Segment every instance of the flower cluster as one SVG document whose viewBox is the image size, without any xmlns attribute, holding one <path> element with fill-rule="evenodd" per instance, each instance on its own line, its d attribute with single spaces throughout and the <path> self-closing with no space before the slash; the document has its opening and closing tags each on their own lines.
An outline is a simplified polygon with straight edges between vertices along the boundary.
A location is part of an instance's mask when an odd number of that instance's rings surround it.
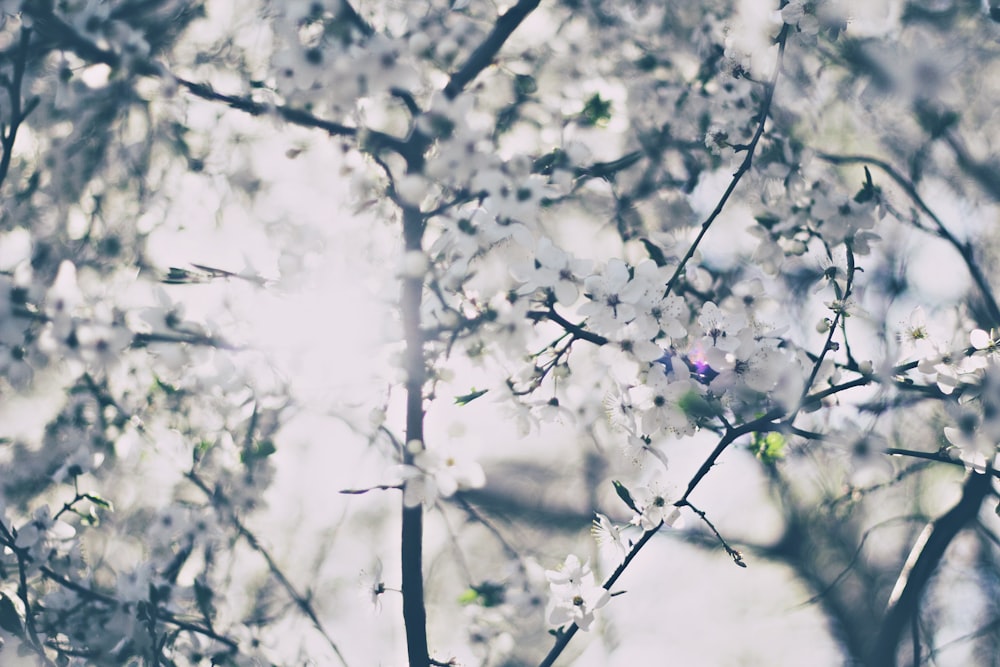
<svg viewBox="0 0 1000 667">
<path fill-rule="evenodd" d="M 610 601 L 610 592 L 597 584 L 588 562 L 582 564 L 577 556 L 570 554 L 558 570 L 548 570 L 544 573 L 550 584 L 550 599 L 547 612 L 547 619 L 550 624 L 557 627 L 572 623 L 584 631 L 588 631 L 596 618 L 596 612 Z"/>
</svg>

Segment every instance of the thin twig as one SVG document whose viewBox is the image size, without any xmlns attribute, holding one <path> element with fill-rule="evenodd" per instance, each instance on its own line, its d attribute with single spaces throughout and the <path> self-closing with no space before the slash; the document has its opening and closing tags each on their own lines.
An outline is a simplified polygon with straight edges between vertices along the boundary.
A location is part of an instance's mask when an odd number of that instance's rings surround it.
<svg viewBox="0 0 1000 667">
<path fill-rule="evenodd" d="M 902 632 L 910 618 L 917 613 L 924 589 L 944 555 L 946 549 L 962 529 L 977 516 L 982 502 L 992 489 L 990 476 L 972 473 L 965 482 L 961 499 L 952 509 L 928 525 L 915 545 L 901 571 L 891 595 L 888 604 L 869 664 L 874 665 L 895 665 L 896 651 Z"/>
<path fill-rule="evenodd" d="M 744 560 L 741 552 L 731 547 L 727 541 L 722 536 L 716 527 L 707 517 L 706 513 L 695 506 L 686 499 L 675 504 L 678 507 L 687 507 L 700 517 L 705 524 L 710 528 L 727 553 L 733 560 L 735 564 L 742 568 L 746 568 L 747 564 Z"/>
<path fill-rule="evenodd" d="M 767 85 L 759 114 L 760 116 L 756 130 L 751 140 L 745 147 L 746 155 L 717 204 L 715 208 L 701 226 L 699 233 L 678 265 L 665 287 L 664 298 L 671 293 L 684 270 L 687 263 L 693 256 L 701 242 L 714 222 L 723 210 L 730 197 L 743 177 L 750 169 L 757 145 L 763 134 L 765 125 L 770 113 L 771 106 L 784 55 L 787 36 L 790 28 L 789 24 L 784 24 L 776 39 L 778 46 L 778 53 L 773 73 L 770 81 Z"/>
<path fill-rule="evenodd" d="M 631 548 L 623 561 L 601 586 L 606 590 L 610 590 L 627 568 L 632 561 L 649 541 L 664 525 L 662 521 L 656 526 L 645 532 L 642 536 Z M 578 625 L 574 623 L 566 629 L 559 632 L 555 643 L 550 651 L 540 663 L 538 667 L 551 667 L 579 629 Z"/>
<path fill-rule="evenodd" d="M 818 157 L 834 164 L 869 164 L 878 168 L 891 178 L 935 225 L 937 235 L 944 239 L 958 251 L 961 257 L 987 306 L 992 325 L 1000 324 L 1000 309 L 987 279 L 973 257 L 973 248 L 968 242 L 962 243 L 951 233 L 941 220 L 920 196 L 914 184 L 900 173 L 890 164 L 876 157 L 864 155 L 839 155 L 820 152 Z"/>
<path fill-rule="evenodd" d="M 260 542 L 254 533 L 248 529 L 236 515 L 228 500 L 219 490 L 210 488 L 194 470 L 185 473 L 185 477 L 189 480 L 207 496 L 219 510 L 227 508 L 225 519 L 233 525 L 239 534 L 253 550 L 263 557 L 269 570 L 300 610 L 313 624 L 344 667 L 348 667 L 346 660 L 336 643 L 325 628 L 308 599 L 297 590 L 293 583 L 289 580 L 272 555 Z"/>
</svg>

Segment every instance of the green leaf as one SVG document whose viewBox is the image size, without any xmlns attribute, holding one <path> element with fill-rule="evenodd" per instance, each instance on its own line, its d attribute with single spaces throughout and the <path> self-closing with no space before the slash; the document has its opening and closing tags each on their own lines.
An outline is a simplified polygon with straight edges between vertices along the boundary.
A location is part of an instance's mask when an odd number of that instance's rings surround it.
<svg viewBox="0 0 1000 667">
<path fill-rule="evenodd" d="M 465 405 L 488 392 L 488 389 L 480 390 L 476 390 L 473 388 L 468 394 L 456 396 L 454 400 L 457 405 Z"/>
<path fill-rule="evenodd" d="M 644 237 L 640 237 L 640 241 L 643 245 L 649 257 L 653 260 L 657 267 L 662 267 L 666 265 L 667 261 L 662 249 L 650 240 Z"/>
<path fill-rule="evenodd" d="M 211 441 L 203 439 L 193 448 L 193 460 L 196 462 L 200 461 L 209 451 L 213 447 L 213 443 Z"/>
<path fill-rule="evenodd" d="M 255 441 L 241 453 L 241 462 L 246 465 L 259 461 L 262 461 L 276 452 L 276 448 L 272 440 L 266 439 L 265 440 Z"/>
<path fill-rule="evenodd" d="M 772 465 L 784 458 L 786 454 L 786 439 L 780 432 L 771 432 L 767 433 L 754 433 L 749 449 L 759 460 L 768 465 Z"/>
<path fill-rule="evenodd" d="M 619 498 L 632 510 L 637 513 L 640 513 L 628 489 L 620 482 L 614 479 L 612 483 Z"/>
<path fill-rule="evenodd" d="M 680 397 L 677 404 L 686 415 L 693 418 L 697 421 L 714 418 L 719 414 L 716 407 L 697 392 L 697 391 L 691 390 Z"/>
<path fill-rule="evenodd" d="M 461 604 L 478 604 L 484 607 L 494 607 L 503 603 L 505 596 L 505 587 L 501 584 L 485 581 L 472 586 L 461 593 L 458 600 Z"/>
<path fill-rule="evenodd" d="M 611 118 L 611 101 L 603 99 L 599 93 L 595 93 L 587 100 L 579 117 L 579 122 L 585 126 L 606 126 Z"/>
<path fill-rule="evenodd" d="M 474 588 L 468 588 L 461 593 L 458 598 L 458 602 L 463 605 L 474 604 L 477 600 L 479 596 L 478 595 Z"/>
<path fill-rule="evenodd" d="M 114 510 L 112 502 L 97 495 L 88 493 L 85 497 L 92 503 L 110 511 Z"/>
<path fill-rule="evenodd" d="M 5 594 L 0 593 L 0 628 L 18 637 L 23 637 L 24 635 L 21 619 L 13 600 Z"/>
</svg>

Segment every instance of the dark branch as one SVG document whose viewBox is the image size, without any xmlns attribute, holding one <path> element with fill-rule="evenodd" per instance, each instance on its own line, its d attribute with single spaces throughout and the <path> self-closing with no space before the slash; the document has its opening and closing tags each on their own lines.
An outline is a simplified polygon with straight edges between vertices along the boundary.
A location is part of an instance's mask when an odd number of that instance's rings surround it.
<svg viewBox="0 0 1000 667">
<path fill-rule="evenodd" d="M 991 491 L 991 476 L 972 473 L 964 484 L 962 498 L 952 509 L 927 526 L 915 545 L 897 580 L 873 651 L 868 662 L 871 667 L 882 667 L 896 664 L 896 653 L 901 634 L 911 619 L 918 611 L 921 596 L 930 578 L 951 542 L 965 526 L 977 516 L 983 500 Z"/>
<path fill-rule="evenodd" d="M 698 247 L 711 226 L 721 213 L 732 194 L 743 177 L 750 169 L 756 148 L 763 134 L 765 125 L 770 113 L 770 109 L 785 50 L 785 45 L 790 25 L 784 24 L 776 40 L 779 48 L 774 70 L 771 80 L 767 86 L 759 114 L 760 118 L 754 135 L 749 143 L 745 147 L 746 155 L 715 208 L 702 225 L 699 233 L 680 262 L 666 286 L 664 296 L 669 295 L 676 285 L 687 263 L 695 253 Z"/>
<path fill-rule="evenodd" d="M 452 75 L 448 83 L 444 89 L 444 93 L 448 99 L 454 99 L 473 80 L 485 69 L 492 64 L 494 58 L 514 31 L 539 4 L 540 0 L 520 0 L 515 6 L 499 17 L 493 29 L 480 46 L 476 48 L 464 65 Z"/>
<path fill-rule="evenodd" d="M 818 157 L 834 164 L 869 164 L 877 167 L 893 180 L 935 225 L 938 236 L 944 239 L 958 251 L 987 306 L 992 322 L 986 324 L 990 326 L 1000 324 L 1000 309 L 988 281 L 973 257 L 973 247 L 967 243 L 963 244 L 950 232 L 941 220 L 925 202 L 918 193 L 915 185 L 896 170 L 892 165 L 876 157 L 861 155 L 838 155 L 818 152 Z"/>
</svg>

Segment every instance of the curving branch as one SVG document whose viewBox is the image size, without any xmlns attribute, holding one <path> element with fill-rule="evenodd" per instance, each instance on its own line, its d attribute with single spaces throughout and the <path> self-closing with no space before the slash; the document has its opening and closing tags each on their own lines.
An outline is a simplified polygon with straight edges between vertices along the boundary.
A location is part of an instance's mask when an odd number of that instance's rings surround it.
<svg viewBox="0 0 1000 667">
<path fill-rule="evenodd" d="M 459 95 L 466 86 L 491 64 L 497 54 L 516 29 L 539 4 L 541 0 L 521 0 L 499 17 L 493 29 L 483 42 L 476 48 L 462 67 L 452 75 L 443 92 L 448 99 L 453 99 Z"/>
<path fill-rule="evenodd" d="M 39 101 L 37 97 L 30 99 L 26 104 L 22 104 L 22 89 L 23 81 L 31 38 L 31 30 L 27 28 L 22 28 L 20 40 L 14 62 L 12 79 L 6 85 L 9 97 L 10 113 L 9 125 L 0 137 L 0 145 L 4 151 L 0 162 L 0 185 L 4 182 L 9 171 L 15 142 L 20 125 L 37 105 Z"/>
<path fill-rule="evenodd" d="M 889 599 L 887 609 L 874 647 L 867 663 L 872 667 L 884 667 L 896 664 L 896 653 L 902 632 L 917 615 L 921 597 L 928 582 L 944 555 L 947 548 L 962 529 L 977 517 L 982 501 L 992 492 L 991 476 L 972 473 L 965 482 L 961 499 L 952 509 L 928 525 L 918 539 L 900 573 Z"/>
<path fill-rule="evenodd" d="M 914 183 L 905 177 L 889 163 L 877 157 L 864 155 L 840 155 L 820 152 L 816 155 L 824 160 L 833 164 L 868 164 L 878 168 L 897 184 L 916 205 L 934 224 L 937 236 L 947 241 L 958 252 L 985 302 L 993 325 L 1000 324 L 1000 308 L 987 279 L 973 257 L 973 248 L 971 244 L 960 242 L 948 229 L 941 220 L 920 196 Z"/>
<path fill-rule="evenodd" d="M 771 79 L 767 85 L 759 114 L 760 118 L 755 132 L 751 140 L 745 147 L 746 155 L 714 209 L 702 224 L 699 233 L 678 265 L 665 287 L 664 298 L 673 291 L 687 263 L 691 259 L 710 228 L 723 210 L 726 204 L 745 174 L 749 172 L 757 145 L 763 134 L 765 125 L 769 116 L 774 93 L 784 57 L 786 41 L 790 27 L 788 24 L 784 24 L 775 41 L 778 45 L 778 53 Z"/>
<path fill-rule="evenodd" d="M 218 488 L 213 489 L 193 470 L 186 472 L 185 477 L 210 499 L 220 513 L 225 509 L 225 519 L 233 525 L 239 535 L 243 538 L 253 551 L 257 552 L 265 561 L 271 573 L 300 610 L 312 623 L 344 667 L 349 666 L 339 647 L 325 628 L 308 598 L 299 592 L 294 585 L 287 577 L 274 558 L 252 531 L 251 532 L 238 517 L 227 499 Z"/>
</svg>

